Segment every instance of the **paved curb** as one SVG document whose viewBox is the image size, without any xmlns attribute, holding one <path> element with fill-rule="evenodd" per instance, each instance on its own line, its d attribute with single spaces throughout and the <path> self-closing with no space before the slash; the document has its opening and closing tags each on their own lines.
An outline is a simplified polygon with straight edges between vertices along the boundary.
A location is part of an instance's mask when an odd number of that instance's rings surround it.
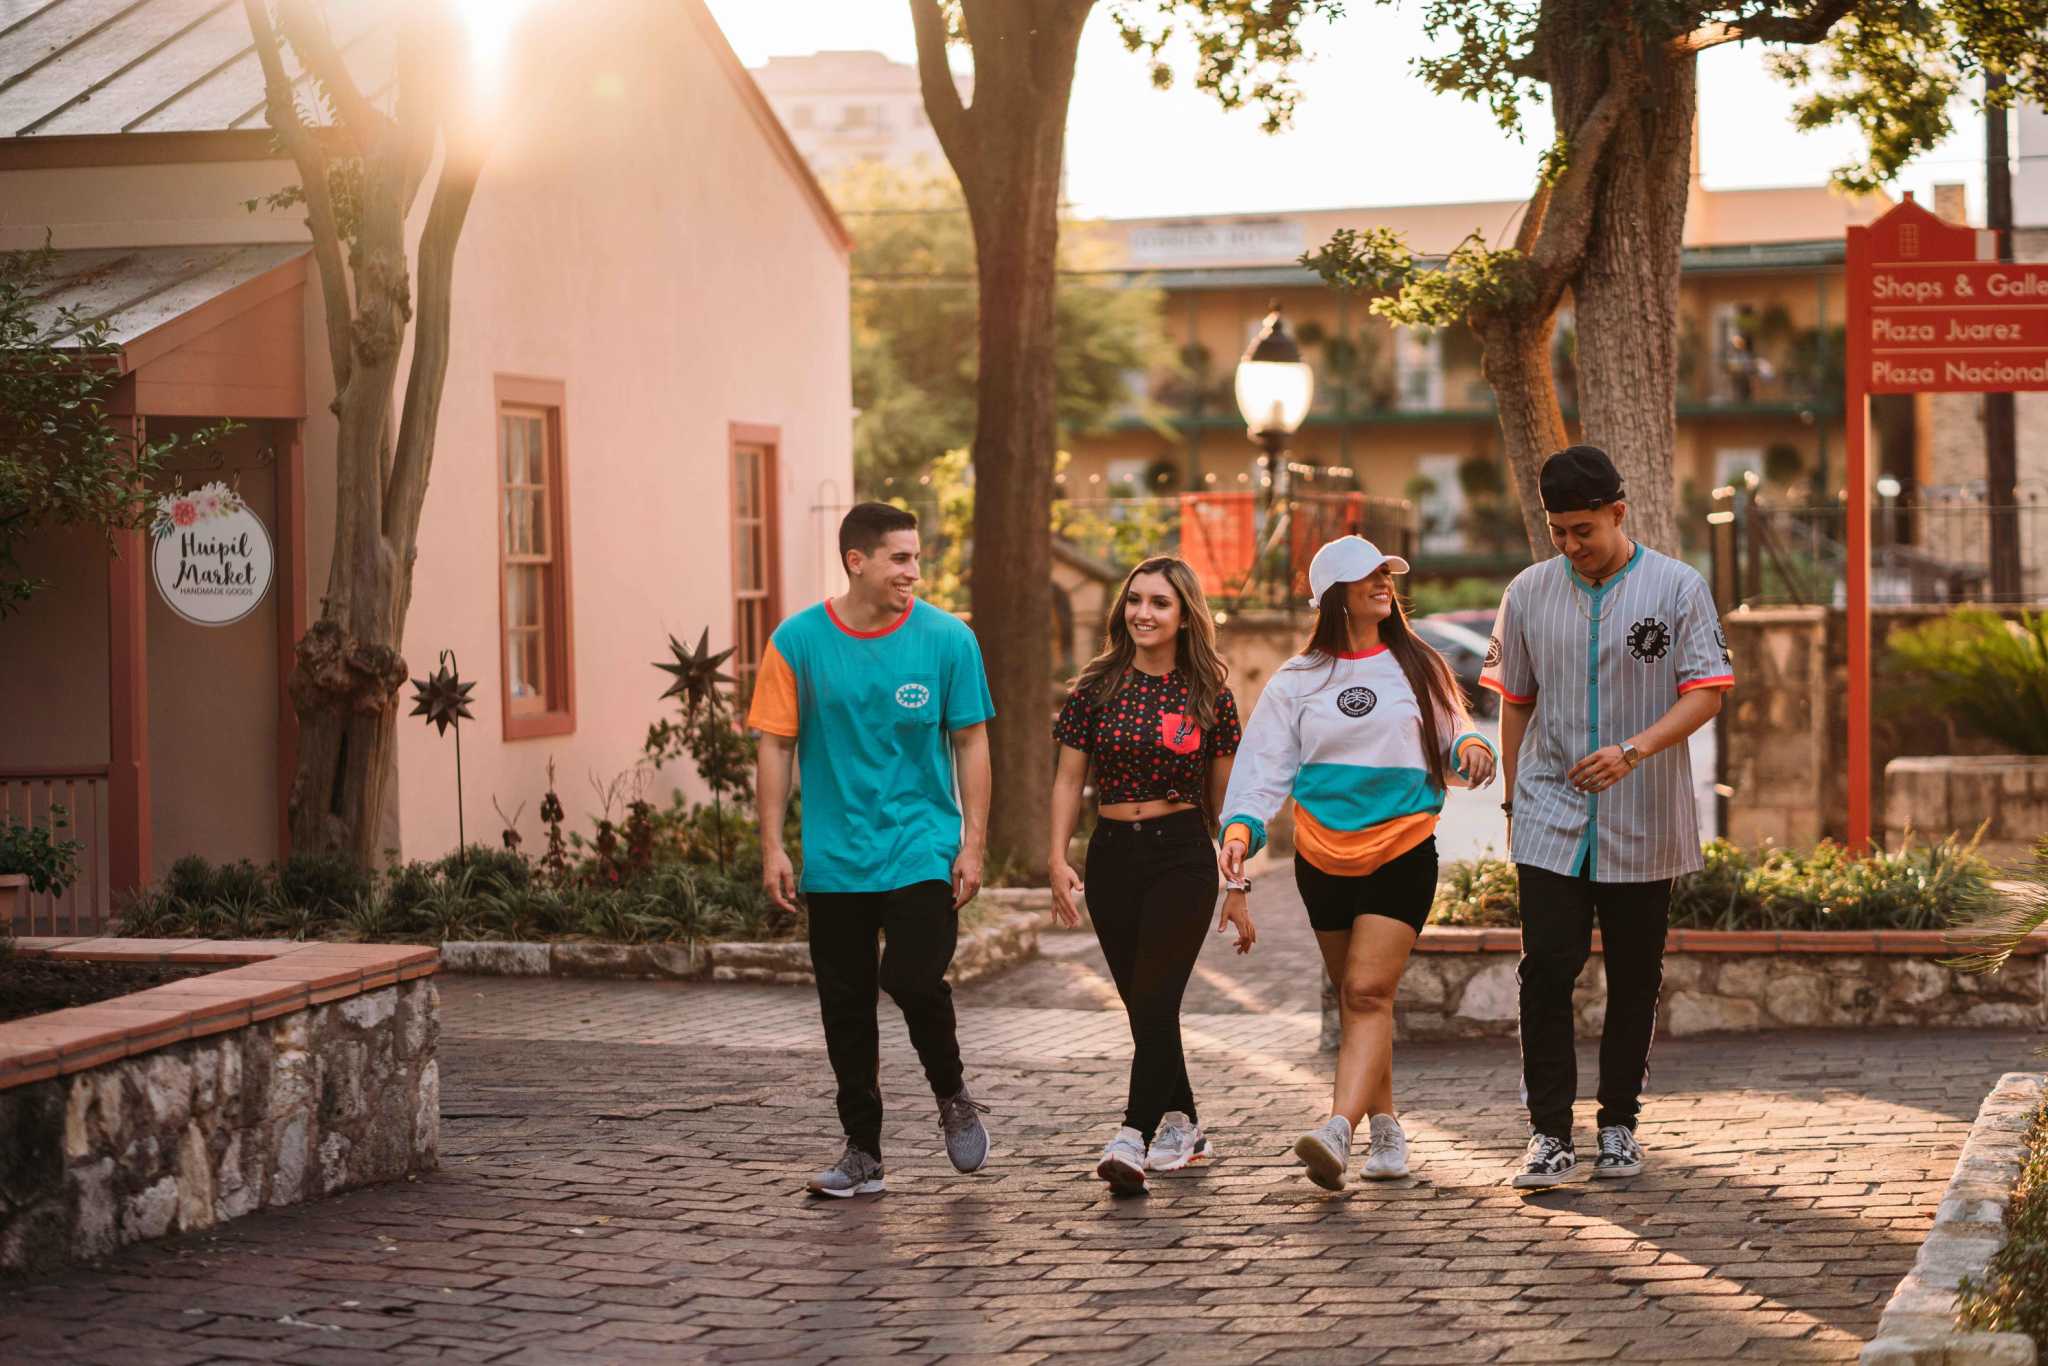
<svg viewBox="0 0 2048 1366">
<path fill-rule="evenodd" d="M 1876 1336 L 1861 1352 L 1862 1366 L 2035 1366 L 2038 1349 L 2026 1334 L 1957 1332 L 1953 1312 L 1960 1278 L 1980 1275 L 2005 1238 L 2004 1219 L 2023 1162 L 2025 1137 L 2048 1080 L 2048 1073 L 2007 1073 L 1984 1100 L 1912 1270 L 1903 1278 L 1883 1311 Z"/>
<path fill-rule="evenodd" d="M 441 945 L 441 971 L 449 973 L 496 976 L 568 977 L 623 980 L 707 980 L 755 984 L 808 985 L 814 982 L 807 943 L 799 941 L 757 942 L 703 942 L 633 945 L 554 942 L 450 941 Z M 1040 916 L 1022 911 L 1012 911 L 961 938 L 947 979 L 957 985 L 985 978 L 1037 955 Z"/>
</svg>

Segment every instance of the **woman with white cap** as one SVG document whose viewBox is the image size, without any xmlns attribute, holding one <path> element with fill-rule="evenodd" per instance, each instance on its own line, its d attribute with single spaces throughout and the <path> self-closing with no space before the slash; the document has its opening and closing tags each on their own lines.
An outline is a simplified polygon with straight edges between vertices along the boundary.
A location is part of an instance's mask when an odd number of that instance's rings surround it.
<svg viewBox="0 0 2048 1366">
<path fill-rule="evenodd" d="M 1461 687 L 1440 655 L 1410 629 L 1392 580 L 1410 566 L 1358 536 L 1344 536 L 1319 549 L 1308 572 L 1316 624 L 1305 650 L 1276 671 L 1259 698 L 1243 736 L 1224 800 L 1222 859 L 1228 900 L 1245 896 L 1244 859 L 1266 844 L 1266 824 L 1291 797 L 1294 807 L 1296 881 L 1341 1006 L 1342 1034 L 1329 1116 L 1300 1138 L 1293 1149 L 1315 1183 L 1331 1190 L 1343 1188 L 1354 1131 L 1370 1116 L 1370 1150 L 1361 1172 L 1367 1179 L 1392 1179 L 1408 1173 L 1407 1138 L 1392 1110 L 1392 1003 L 1405 964 L 1434 901 L 1438 867 L 1434 833 L 1448 785 L 1484 786 L 1493 780 L 1498 755 L 1489 741 L 1468 727 Z"/>
</svg>

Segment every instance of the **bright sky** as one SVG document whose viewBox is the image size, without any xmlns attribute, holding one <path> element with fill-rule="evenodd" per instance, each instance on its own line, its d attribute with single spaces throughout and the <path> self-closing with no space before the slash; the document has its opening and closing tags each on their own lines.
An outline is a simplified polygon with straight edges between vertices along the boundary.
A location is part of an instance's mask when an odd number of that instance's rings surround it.
<svg viewBox="0 0 2048 1366">
<path fill-rule="evenodd" d="M 1306 39 L 1314 60 L 1299 72 L 1304 95 L 1291 130 L 1269 138 L 1249 111 L 1229 115 L 1184 84 L 1164 93 L 1151 90 L 1142 60 L 1123 51 L 1100 5 L 1084 36 L 1069 125 L 1068 187 L 1076 212 L 1085 216 L 1144 216 L 1520 198 L 1530 191 L 1538 151 L 1550 137 L 1546 111 L 1536 110 L 1525 144 L 1500 134 L 1485 109 L 1427 92 L 1408 67 L 1425 50 L 1416 3 L 1394 7 L 1358 0 L 1342 20 L 1313 26 Z M 1731 45 L 1704 54 L 1701 85 L 1702 171 L 1707 185 L 1721 189 L 1816 183 L 1854 154 L 1858 140 L 1846 129 L 1801 134 L 1790 125 L 1791 95 L 1767 72 L 1758 50 Z M 907 63 L 916 57 L 906 0 L 707 0 L 744 63 L 829 49 L 876 49 Z M 1969 184 L 1972 218 L 1982 215 L 1982 122 L 1958 110 L 1959 134 L 1909 169 L 1896 185 L 1931 203 L 1934 183 L 1955 180 Z"/>
</svg>

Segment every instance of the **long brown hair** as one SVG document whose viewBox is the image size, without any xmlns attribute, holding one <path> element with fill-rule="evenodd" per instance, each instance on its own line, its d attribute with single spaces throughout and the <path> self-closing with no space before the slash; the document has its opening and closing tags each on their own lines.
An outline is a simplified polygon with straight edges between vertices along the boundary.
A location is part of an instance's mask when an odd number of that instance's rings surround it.
<svg viewBox="0 0 2048 1366">
<path fill-rule="evenodd" d="M 1442 791 L 1448 786 L 1450 773 L 1444 750 L 1450 737 L 1440 735 L 1440 717 L 1447 715 L 1461 722 L 1467 714 L 1462 689 L 1441 654 L 1412 630 L 1401 595 L 1395 591 L 1389 616 L 1379 623 L 1379 638 L 1399 665 L 1418 703 L 1423 751 L 1431 785 Z M 1289 667 L 1308 667 L 1327 661 L 1333 670 L 1340 655 L 1351 651 L 1348 606 L 1349 581 L 1332 585 L 1323 592 L 1313 633 L 1303 652 L 1303 660 Z"/>
<path fill-rule="evenodd" d="M 1188 687 L 1188 710 L 1194 723 L 1209 732 L 1216 723 L 1218 702 L 1229 672 L 1217 651 L 1214 620 L 1197 576 L 1186 562 L 1174 556 L 1154 556 L 1141 562 L 1130 571 L 1109 606 L 1103 650 L 1086 665 L 1073 686 L 1073 692 L 1097 708 L 1115 697 L 1133 673 L 1136 650 L 1126 618 L 1126 603 L 1136 577 L 1153 572 L 1164 576 L 1180 601 L 1181 627 L 1176 638 L 1176 664 Z"/>
</svg>

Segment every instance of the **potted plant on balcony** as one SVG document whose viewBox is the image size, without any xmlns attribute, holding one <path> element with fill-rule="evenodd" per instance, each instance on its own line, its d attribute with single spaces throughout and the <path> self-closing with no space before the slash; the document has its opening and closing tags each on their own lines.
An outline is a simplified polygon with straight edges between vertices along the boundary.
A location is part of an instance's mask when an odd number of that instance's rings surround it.
<svg viewBox="0 0 2048 1366">
<path fill-rule="evenodd" d="M 76 879 L 82 845 L 76 840 L 56 838 L 56 833 L 69 828 L 68 811 L 61 805 L 51 806 L 47 825 L 24 824 L 9 817 L 0 822 L 0 931 L 10 930 L 17 920 L 25 919 L 28 892 L 62 895 Z"/>
</svg>

